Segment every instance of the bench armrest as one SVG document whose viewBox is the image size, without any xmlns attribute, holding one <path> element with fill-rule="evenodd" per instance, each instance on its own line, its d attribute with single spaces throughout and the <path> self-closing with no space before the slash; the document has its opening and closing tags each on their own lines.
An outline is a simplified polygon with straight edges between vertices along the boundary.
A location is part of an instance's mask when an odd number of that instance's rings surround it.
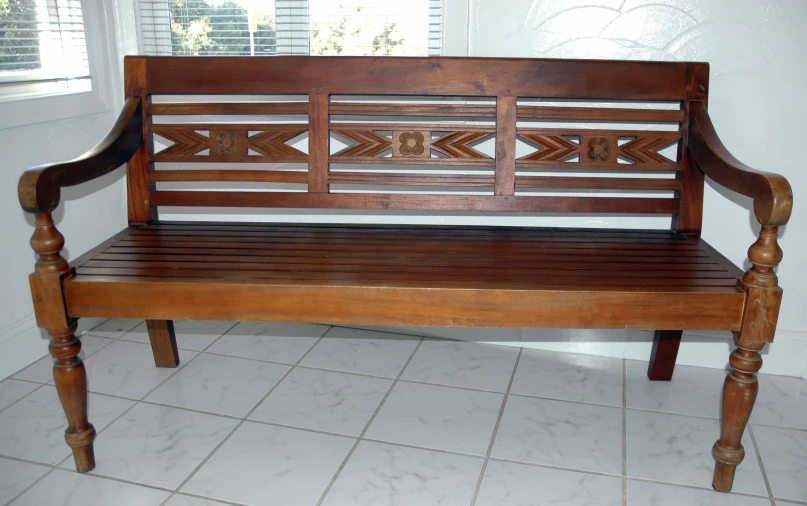
<svg viewBox="0 0 807 506">
<path fill-rule="evenodd" d="M 742 163 L 732 156 L 720 140 L 714 128 L 704 103 L 699 101 L 692 101 L 690 105 L 690 117 L 688 149 L 698 167 L 714 181 L 730 190 L 752 198 L 754 202 L 754 210 L 756 218 L 763 226 L 783 226 L 790 218 L 792 207 L 792 190 L 787 180 L 782 176 L 755 170 Z"/>
<path fill-rule="evenodd" d="M 123 110 L 108 135 L 94 147 L 82 155 L 72 160 L 36 166 L 25 171 L 19 181 L 18 192 L 20 203 L 26 212 L 37 214 L 44 214 L 52 212 L 59 205 L 61 188 L 81 184 L 105 175 L 128 161 L 138 149 L 143 140 L 143 128 L 142 106 L 140 97 L 131 97 L 126 100 Z"/>
</svg>

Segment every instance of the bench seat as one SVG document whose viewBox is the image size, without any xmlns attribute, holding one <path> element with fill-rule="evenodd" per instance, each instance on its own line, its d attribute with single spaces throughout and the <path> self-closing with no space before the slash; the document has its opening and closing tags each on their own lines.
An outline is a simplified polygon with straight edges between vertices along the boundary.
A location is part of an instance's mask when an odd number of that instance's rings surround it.
<svg viewBox="0 0 807 506">
<path fill-rule="evenodd" d="M 72 264 L 77 275 L 65 282 L 67 304 L 72 316 L 100 317 L 217 319 L 405 325 L 532 327 L 739 330 L 745 294 L 736 287 L 741 273 L 699 237 L 667 231 L 653 231 L 420 226 L 255 224 L 178 224 L 133 225 Z M 221 301 L 213 304 L 197 304 L 201 299 Z"/>
</svg>

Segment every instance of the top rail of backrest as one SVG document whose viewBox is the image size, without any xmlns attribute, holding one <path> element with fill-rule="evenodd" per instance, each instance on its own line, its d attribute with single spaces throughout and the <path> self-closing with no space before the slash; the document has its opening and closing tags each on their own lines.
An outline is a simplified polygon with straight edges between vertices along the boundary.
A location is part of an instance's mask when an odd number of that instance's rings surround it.
<svg viewBox="0 0 807 506">
<path fill-rule="evenodd" d="M 315 94 L 455 95 L 460 96 L 516 96 L 567 99 L 638 100 L 658 101 L 685 100 L 692 77 L 706 63 L 492 58 L 413 57 L 329 57 L 287 56 L 256 58 L 234 57 L 157 57 L 127 56 L 127 60 L 140 60 L 146 77 L 139 92 L 143 94 Z"/>
</svg>

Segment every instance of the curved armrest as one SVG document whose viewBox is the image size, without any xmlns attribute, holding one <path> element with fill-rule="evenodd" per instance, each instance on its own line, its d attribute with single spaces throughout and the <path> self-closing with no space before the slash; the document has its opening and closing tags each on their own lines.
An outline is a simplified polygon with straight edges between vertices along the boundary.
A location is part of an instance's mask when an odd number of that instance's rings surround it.
<svg viewBox="0 0 807 506">
<path fill-rule="evenodd" d="M 792 190 L 787 180 L 782 176 L 755 170 L 743 164 L 731 155 L 719 139 L 703 102 L 693 101 L 690 105 L 690 117 L 688 149 L 700 169 L 714 181 L 732 191 L 753 198 L 756 219 L 763 225 L 774 226 L 784 225 L 790 218 L 792 207 Z"/>
<path fill-rule="evenodd" d="M 143 130 L 142 106 L 140 97 L 131 97 L 126 100 L 123 110 L 109 134 L 97 145 L 84 154 L 72 160 L 33 167 L 25 171 L 19 181 L 18 192 L 20 203 L 26 212 L 38 214 L 50 213 L 58 206 L 60 199 L 60 188 L 77 185 L 100 177 L 119 167 L 130 159 L 138 149 L 143 140 Z"/>
</svg>

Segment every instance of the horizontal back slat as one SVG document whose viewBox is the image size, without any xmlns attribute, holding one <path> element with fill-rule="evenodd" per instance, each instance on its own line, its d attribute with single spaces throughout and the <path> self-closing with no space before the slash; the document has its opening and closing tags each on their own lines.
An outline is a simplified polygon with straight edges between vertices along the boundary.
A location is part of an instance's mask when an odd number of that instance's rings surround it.
<svg viewBox="0 0 807 506">
<path fill-rule="evenodd" d="M 187 57 L 128 57 L 145 59 L 147 94 L 357 94 L 495 96 L 536 96 L 556 98 L 618 100 L 685 100 L 686 94 L 687 66 L 696 64 L 673 62 L 634 62 L 628 61 L 465 58 L 429 58 L 309 57 L 282 56 L 269 58 Z"/>
<path fill-rule="evenodd" d="M 502 196 L 377 194 L 367 193 L 348 194 L 340 193 L 322 194 L 287 192 L 265 192 L 151 191 L 149 199 L 151 203 L 158 206 L 283 208 L 328 208 L 351 209 L 429 210 L 444 211 L 588 213 L 653 214 L 674 214 L 678 208 L 678 198 L 599 198 L 577 197 L 524 197 Z"/>
</svg>

